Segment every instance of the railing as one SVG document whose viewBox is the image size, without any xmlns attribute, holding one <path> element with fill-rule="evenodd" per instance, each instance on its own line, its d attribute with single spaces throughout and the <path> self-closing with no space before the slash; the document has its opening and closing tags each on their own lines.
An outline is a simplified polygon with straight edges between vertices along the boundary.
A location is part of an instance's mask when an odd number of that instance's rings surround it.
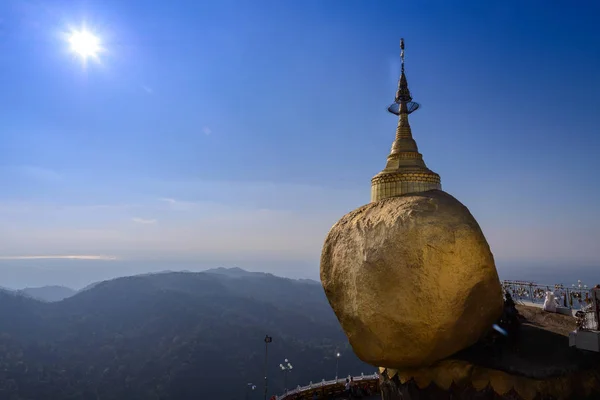
<svg viewBox="0 0 600 400">
<path fill-rule="evenodd" d="M 566 307 L 577 310 L 582 308 L 591 303 L 590 289 L 586 285 L 582 285 L 580 281 L 575 285 L 569 287 L 562 284 L 547 285 L 524 281 L 504 280 L 502 284 L 503 289 L 508 291 L 516 302 L 526 303 L 543 304 L 546 292 L 550 291 L 554 292 L 556 298 L 560 305 Z"/>
<path fill-rule="evenodd" d="M 341 385 L 342 391 L 347 378 L 348 380 L 351 377 L 335 379 L 327 381 L 323 379 L 321 382 L 315 383 L 310 382 L 310 384 L 305 386 L 299 386 L 295 389 L 288 391 L 284 394 L 276 397 L 276 400 L 290 399 L 303 398 L 305 393 L 310 396 L 313 392 L 317 391 L 319 396 L 323 395 L 325 390 L 333 388 L 337 385 Z M 352 377 L 353 381 L 356 383 L 368 381 L 372 384 L 375 380 L 375 388 L 378 389 L 379 375 L 376 373 L 371 375 L 366 375 L 362 374 L 359 376 Z"/>
</svg>

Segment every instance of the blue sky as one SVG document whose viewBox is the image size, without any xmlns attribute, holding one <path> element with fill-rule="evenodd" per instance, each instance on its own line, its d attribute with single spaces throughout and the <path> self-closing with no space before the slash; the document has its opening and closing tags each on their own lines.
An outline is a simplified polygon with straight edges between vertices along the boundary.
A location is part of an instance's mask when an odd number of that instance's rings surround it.
<svg viewBox="0 0 600 400">
<path fill-rule="evenodd" d="M 321 244 L 330 226 L 345 213 L 369 201 L 370 178 L 382 169 L 395 132 L 396 118 L 384 110 L 393 99 L 399 71 L 399 37 L 406 39 L 406 73 L 414 99 L 423 105 L 411 118 L 413 133 L 429 167 L 441 175 L 443 188 L 469 207 L 488 237 L 500 270 L 516 266 L 537 270 L 546 265 L 594 268 L 600 263 L 600 216 L 597 208 L 600 137 L 600 31 L 598 2 L 520 1 L 491 2 L 473 1 L 374 2 L 358 1 L 203 1 L 151 2 L 134 0 L 72 1 L 4 1 L 0 2 L 0 250 L 0 280 L 14 286 L 40 284 L 39 269 L 56 272 L 56 261 L 45 257 L 70 255 L 99 257 L 105 260 L 60 260 L 60 273 L 47 275 L 75 286 L 108 275 L 154 269 L 238 266 L 298 277 L 317 277 Z M 85 66 L 69 49 L 65 33 L 84 24 L 100 38 L 105 51 Z"/>
</svg>

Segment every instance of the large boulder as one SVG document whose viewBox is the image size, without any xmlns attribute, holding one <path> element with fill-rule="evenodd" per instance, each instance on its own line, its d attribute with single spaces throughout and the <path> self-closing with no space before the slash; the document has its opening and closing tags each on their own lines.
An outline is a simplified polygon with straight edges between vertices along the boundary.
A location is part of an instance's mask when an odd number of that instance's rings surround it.
<svg viewBox="0 0 600 400">
<path fill-rule="evenodd" d="M 321 256 L 321 280 L 328 299 L 358 357 L 375 366 L 395 368 L 427 366 L 475 343 L 486 333 L 501 314 L 503 305 L 502 290 L 489 246 L 478 224 L 467 208 L 449 194 L 438 189 L 386 199 L 368 204 L 346 215 L 332 227 L 326 239 Z"/>
</svg>

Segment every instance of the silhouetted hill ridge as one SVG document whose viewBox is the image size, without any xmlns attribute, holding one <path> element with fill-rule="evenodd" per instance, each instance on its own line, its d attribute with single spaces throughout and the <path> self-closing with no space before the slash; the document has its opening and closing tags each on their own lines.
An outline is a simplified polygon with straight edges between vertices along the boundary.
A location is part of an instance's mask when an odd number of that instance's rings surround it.
<svg viewBox="0 0 600 400">
<path fill-rule="evenodd" d="M 237 267 L 229 268 L 220 267 L 216 268 L 210 269 L 202 272 L 209 274 L 215 274 L 224 275 L 230 277 L 235 277 L 239 278 L 244 277 L 260 277 L 266 275 L 273 275 L 268 273 L 260 272 L 251 272 Z"/>
<path fill-rule="evenodd" d="M 67 287 L 61 286 L 43 286 L 41 287 L 25 288 L 18 291 L 20 293 L 42 301 L 52 302 L 59 301 L 72 296 L 78 291 Z"/>
</svg>

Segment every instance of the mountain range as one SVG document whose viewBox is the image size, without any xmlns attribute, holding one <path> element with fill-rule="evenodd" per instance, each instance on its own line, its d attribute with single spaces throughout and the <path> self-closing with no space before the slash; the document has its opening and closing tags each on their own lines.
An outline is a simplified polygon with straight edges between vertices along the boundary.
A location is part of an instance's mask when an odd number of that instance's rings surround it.
<svg viewBox="0 0 600 400">
<path fill-rule="evenodd" d="M 51 285 L 47 286 L 26 288 L 17 290 L 7 288 L 0 286 L 0 290 L 16 293 L 42 301 L 47 302 L 54 302 L 62 300 L 72 296 L 81 291 L 89 290 L 100 282 L 95 282 L 79 290 L 72 289 L 68 287 L 56 285 Z M 238 268 L 224 268 L 221 267 L 207 270 L 203 273 L 224 275 L 233 278 L 239 278 L 251 276 L 256 276 L 267 275 L 266 273 L 256 272 L 251 272 Z M 298 282 L 300 282 L 319 285 L 320 283 L 316 281 L 308 279 L 299 279 Z M 174 271 L 163 271 L 162 273 L 168 273 Z M 190 272 L 188 271 L 179 271 L 182 272 Z"/>
<path fill-rule="evenodd" d="M 288 358 L 294 367 L 287 377 L 287 388 L 334 377 L 336 370 L 335 353 L 340 352 L 339 375 L 370 373 L 376 369 L 360 361 L 352 351 L 317 281 L 284 279 L 270 274 L 220 268 L 203 272 L 168 272 L 119 278 L 94 284 L 76 292 L 57 287 L 0 292 L 0 399 L 184 399 L 188 398 L 221 399 L 262 398 L 264 388 L 265 334 L 274 338 L 268 349 L 267 374 L 269 381 L 269 395 L 284 391 L 284 376 L 278 365 Z M 256 384 L 257 390 L 247 394 L 248 383 Z"/>
</svg>

